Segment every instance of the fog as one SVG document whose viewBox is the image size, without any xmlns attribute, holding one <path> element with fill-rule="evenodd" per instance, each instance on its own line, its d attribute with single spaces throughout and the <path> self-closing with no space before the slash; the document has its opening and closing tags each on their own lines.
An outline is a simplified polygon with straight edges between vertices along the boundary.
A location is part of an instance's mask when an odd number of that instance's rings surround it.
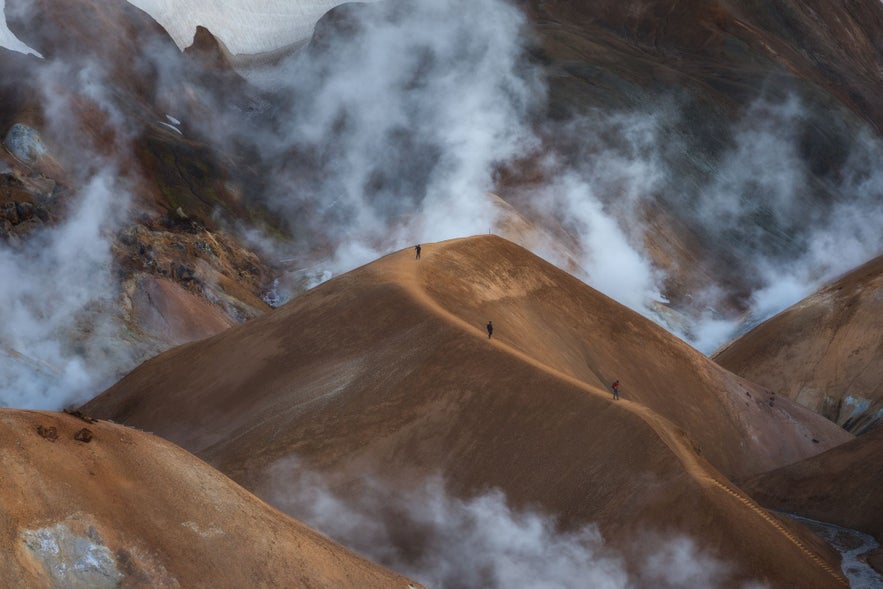
<svg viewBox="0 0 883 589">
<path fill-rule="evenodd" d="M 112 321 L 118 287 L 114 280 L 109 234 L 119 220 L 113 212 L 126 205 L 127 195 L 117 184 L 115 170 L 108 170 L 93 177 L 83 188 L 75 205 L 76 209 L 60 226 L 39 231 L 24 243 L 0 246 L 0 296 L 5 306 L 4 320 L 0 325 L 0 406 L 42 409 L 49 408 L 58 409 L 74 401 L 82 401 L 94 391 L 110 384 L 120 366 L 131 365 L 132 359 L 116 345 L 117 327 Z"/>
<path fill-rule="evenodd" d="M 466 500 L 450 496 L 441 477 L 431 477 L 415 488 L 399 488 L 372 478 L 363 479 L 345 498 L 331 490 L 330 483 L 292 458 L 276 462 L 258 495 L 286 512 L 364 556 L 435 589 L 508 588 L 554 589 L 579 588 L 624 589 L 641 587 L 676 588 L 740 586 L 746 589 L 762 589 L 763 585 L 751 582 L 740 584 L 738 567 L 721 559 L 685 535 L 663 534 L 649 530 L 629 548 L 629 555 L 608 545 L 596 525 L 587 525 L 575 530 L 561 530 L 552 517 L 537 510 L 516 510 L 509 507 L 504 493 L 496 489 Z"/>
</svg>

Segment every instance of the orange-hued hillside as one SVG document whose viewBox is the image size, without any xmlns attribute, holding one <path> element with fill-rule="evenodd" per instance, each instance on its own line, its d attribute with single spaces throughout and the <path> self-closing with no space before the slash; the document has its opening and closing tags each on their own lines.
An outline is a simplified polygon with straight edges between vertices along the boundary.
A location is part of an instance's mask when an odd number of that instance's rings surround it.
<svg viewBox="0 0 883 589">
<path fill-rule="evenodd" d="M 354 554 L 271 507 L 200 460 L 168 442 L 146 433 L 104 422 L 91 422 L 68 414 L 0 409 L 0 470 L 3 474 L 0 489 L 0 569 L 5 587 L 63 587 L 67 588 L 140 587 L 173 588 L 203 587 L 224 588 L 263 587 L 367 588 L 416 587 L 413 583 Z M 74 437 L 86 427 L 92 435 Z"/>
<path fill-rule="evenodd" d="M 883 416 L 883 255 L 857 268 L 742 336 L 717 353 L 714 359 L 722 366 L 822 414 L 853 433 L 860 433 L 878 424 Z"/>
<path fill-rule="evenodd" d="M 425 245 L 419 262 L 408 248 L 325 283 L 275 311 L 201 342 L 183 345 L 149 361 L 84 407 L 85 412 L 151 430 L 196 453 L 251 490 L 264 491 L 273 466 L 290 458 L 334 478 L 341 494 L 365 474 L 407 486 L 440 473 L 454 495 L 467 497 L 491 488 L 501 488 L 513 505 L 535 507 L 553 515 L 565 528 L 595 521 L 612 544 L 621 548 L 640 530 L 673 531 L 689 535 L 735 565 L 734 583 L 756 578 L 780 586 L 825 587 L 843 584 L 828 548 L 798 527 L 770 516 L 739 491 L 725 476 L 743 477 L 805 458 L 852 438 L 837 426 L 785 399 L 770 400 L 761 390 L 724 370 L 645 319 L 515 245 L 497 237 L 485 236 Z M 606 386 L 614 379 L 622 380 L 622 399 L 614 402 Z M 496 327 L 489 340 L 484 326 L 491 319 Z"/>
</svg>

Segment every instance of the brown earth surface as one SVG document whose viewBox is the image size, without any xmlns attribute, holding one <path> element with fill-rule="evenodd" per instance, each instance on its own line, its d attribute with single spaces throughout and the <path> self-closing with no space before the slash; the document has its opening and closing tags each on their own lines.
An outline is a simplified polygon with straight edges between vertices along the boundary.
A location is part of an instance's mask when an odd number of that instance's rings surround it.
<svg viewBox="0 0 883 589">
<path fill-rule="evenodd" d="M 745 482 L 742 488 L 764 506 L 870 533 L 883 542 L 883 448 L 883 428 L 878 428 L 849 442 L 816 456 L 752 478 Z M 879 571 L 883 571 L 883 551 L 879 551 L 869 561 Z"/>
<path fill-rule="evenodd" d="M 0 508 L 0 570 L 4 586 L 85 588 L 108 587 L 329 587 L 415 588 L 416 584 L 361 558 L 271 507 L 211 467 L 172 444 L 153 435 L 105 422 L 89 422 L 68 414 L 0 409 L 0 467 L 3 473 Z M 86 427 L 92 436 L 79 435 L 75 438 Z"/>
<path fill-rule="evenodd" d="M 657 326 L 513 244 L 494 236 L 425 245 L 419 263 L 409 248 L 319 286 L 277 310 L 204 341 L 181 346 L 151 360 L 84 407 L 87 412 L 152 430 L 201 456 L 249 488 L 273 495 L 266 486 L 273 466 L 293 458 L 322 473 L 334 473 L 343 493 L 365 474 L 408 485 L 440 473 L 452 493 L 463 497 L 500 487 L 514 506 L 543 508 L 566 528 L 596 521 L 614 546 L 627 546 L 627 539 L 648 528 L 687 534 L 737 564 L 739 580 L 758 578 L 778 586 L 835 587 L 843 581 L 831 565 L 838 558 L 814 536 L 761 510 L 721 474 L 742 477 L 798 460 L 850 439 L 849 433 L 784 399 L 771 400 L 760 389 L 723 370 Z M 615 403 L 605 388 L 616 377 L 623 382 L 623 399 Z M 495 324 L 494 338 L 489 341 L 483 327 L 490 318 Z"/>
<path fill-rule="evenodd" d="M 725 368 L 822 414 L 851 432 L 858 434 L 877 426 L 883 418 L 883 255 L 854 270 L 745 334 L 715 354 L 714 360 Z"/>
</svg>

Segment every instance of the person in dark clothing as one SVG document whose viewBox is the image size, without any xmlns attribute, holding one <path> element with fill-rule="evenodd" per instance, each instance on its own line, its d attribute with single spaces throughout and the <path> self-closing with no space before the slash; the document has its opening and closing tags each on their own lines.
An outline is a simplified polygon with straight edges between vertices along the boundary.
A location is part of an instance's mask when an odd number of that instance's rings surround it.
<svg viewBox="0 0 883 589">
<path fill-rule="evenodd" d="M 613 396 L 614 400 L 619 400 L 620 396 L 619 394 L 620 384 L 619 380 L 617 380 L 612 383 L 611 387 L 613 391 Z"/>
<path fill-rule="evenodd" d="M 418 243 L 415 247 L 416 255 L 416 259 L 418 259 L 419 260 L 421 256 L 421 245 L 419 244 Z"/>
<path fill-rule="evenodd" d="M 493 326 L 491 321 L 490 320 L 487 324 L 486 328 L 488 333 L 489 340 L 492 336 L 493 330 Z"/>
</svg>

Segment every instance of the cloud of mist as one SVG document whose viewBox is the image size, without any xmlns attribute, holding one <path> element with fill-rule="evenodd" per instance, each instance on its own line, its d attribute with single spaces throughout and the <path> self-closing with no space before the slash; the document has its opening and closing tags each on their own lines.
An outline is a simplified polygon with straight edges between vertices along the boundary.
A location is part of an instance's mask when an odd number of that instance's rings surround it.
<svg viewBox="0 0 883 589">
<path fill-rule="evenodd" d="M 125 163 L 138 127 L 123 113 L 116 97 L 115 83 L 104 64 L 87 56 L 70 55 L 64 58 L 42 61 L 32 69 L 35 105 L 42 115 L 40 128 L 34 129 L 49 147 L 47 154 L 64 167 L 59 185 L 47 193 L 34 194 L 35 203 L 47 207 L 53 218 L 22 236 L 0 241 L 0 296 L 6 311 L 0 327 L 0 406 L 40 409 L 54 409 L 85 400 L 113 382 L 123 370 L 133 368 L 139 354 L 121 331 L 118 277 L 114 271 L 113 236 L 127 220 L 131 198 Z M 26 22 L 33 17 L 27 4 L 18 4 L 16 16 Z"/>
<path fill-rule="evenodd" d="M 750 104 L 721 140 L 722 148 L 700 152 L 689 141 L 689 120 L 676 100 L 660 100 L 652 112 L 600 113 L 554 127 L 568 153 L 546 157 L 545 173 L 550 180 L 517 199 L 545 215 L 552 215 L 579 244 L 578 260 L 587 272 L 586 282 L 639 312 L 655 319 L 703 351 L 709 353 L 746 328 L 792 305 L 838 275 L 883 252 L 883 172 L 873 162 L 883 157 L 883 142 L 865 130 L 848 139 L 834 124 L 823 136 L 808 136 L 808 129 L 820 128 L 819 115 L 793 94 L 779 101 L 762 97 Z M 644 233 L 657 231 L 648 221 L 645 205 L 663 201 L 712 247 L 708 252 L 695 252 L 714 261 L 705 285 L 686 293 L 686 324 L 672 324 L 647 307 L 647 301 L 664 300 L 665 284 L 678 267 L 664 271 L 657 266 L 643 242 Z M 748 290 L 743 302 L 750 308 L 746 317 L 732 314 L 733 282 Z M 812 169 L 825 164 L 830 170 Z"/>
<path fill-rule="evenodd" d="M 497 170 L 523 158 L 539 158 L 546 181 L 519 196 L 515 205 L 553 216 L 576 242 L 574 256 L 586 283 L 660 323 L 708 353 L 746 327 L 782 310 L 826 281 L 880 252 L 880 203 L 879 140 L 867 133 L 854 138 L 848 158 L 835 153 L 839 172 L 826 174 L 813 169 L 812 145 L 838 141 L 828 136 L 807 138 L 807 129 L 824 127 L 815 112 L 793 94 L 776 100 L 763 96 L 745 107 L 739 119 L 721 133 L 716 148 L 691 140 L 694 122 L 685 104 L 673 97 L 656 97 L 647 110 L 603 111 L 563 122 L 539 122 L 547 92 L 538 67 L 525 58 L 526 20 L 516 7 L 502 0 L 433 2 L 421 0 L 340 6 L 319 22 L 312 44 L 259 78 L 263 93 L 248 108 L 229 104 L 192 80 L 174 55 L 156 59 L 169 104 L 182 84 L 208 112 L 199 131 L 220 145 L 237 145 L 267 166 L 266 184 L 246 190 L 245 197 L 266 205 L 285 221 L 294 236 L 294 245 L 265 239 L 253 227 L 240 229 L 263 251 L 302 262 L 292 276 L 280 277 L 278 300 L 400 247 L 492 231 L 500 211 L 486 194 L 495 187 Z M 730 250 L 709 255 L 711 281 L 685 294 L 684 320 L 660 316 L 652 301 L 665 301 L 665 285 L 673 276 L 657 266 L 647 248 L 648 203 L 662 199 L 700 235 Z M 733 285 L 727 275 L 743 282 L 747 319 L 732 313 Z M 551 262 L 568 268 L 559 248 L 539 248 Z M 545 152 L 539 136 L 554 137 L 552 152 Z"/>
<path fill-rule="evenodd" d="M 497 214 L 486 194 L 494 186 L 494 172 L 499 163 L 521 156 L 537 145 L 526 117 L 542 97 L 543 89 L 525 59 L 521 41 L 525 19 L 516 8 L 501 0 L 433 2 L 433 0 L 341 6 L 317 25 L 317 36 L 309 48 L 282 66 L 270 90 L 288 97 L 291 107 L 280 114 L 275 136 L 256 137 L 263 157 L 280 162 L 266 196 L 268 205 L 291 221 L 295 234 L 309 231 L 333 251 L 332 270 L 349 269 L 396 248 L 422 241 L 434 241 L 488 232 Z"/>
<path fill-rule="evenodd" d="M 127 204 L 126 192 L 116 182 L 114 170 L 93 177 L 79 193 L 75 209 L 59 226 L 39 229 L 18 244 L 0 244 L 0 299 L 5 303 L 4 321 L 0 325 L 0 405 L 22 408 L 59 408 L 73 401 L 81 401 L 108 383 L 118 367 L 131 362 L 114 342 L 116 328 L 109 319 L 117 290 L 111 269 L 112 257 L 108 233 L 118 222 L 117 212 Z"/>
<path fill-rule="evenodd" d="M 637 587 L 679 588 L 733 586 L 736 571 L 733 566 L 722 561 L 684 535 L 647 534 L 636 544 L 638 557 L 630 564 L 621 552 L 607 545 L 595 524 L 568 531 L 561 530 L 552 517 L 535 510 L 511 510 L 504 494 L 497 489 L 467 500 L 451 497 L 439 476 L 430 478 L 417 488 L 397 488 L 373 479 L 362 479 L 356 500 L 336 494 L 323 477 L 302 467 L 298 460 L 285 459 L 272 466 L 267 484 L 258 489 L 259 496 L 344 545 L 389 568 L 413 578 L 433 589 L 501 588 L 561 589 L 572 588 L 629 589 Z"/>
<path fill-rule="evenodd" d="M 703 188 L 698 210 L 701 222 L 728 244 L 743 270 L 756 285 L 749 298 L 750 309 L 748 325 L 755 324 L 799 301 L 829 281 L 883 252 L 883 175 L 877 162 L 883 161 L 883 142 L 866 131 L 857 132 L 845 148 L 849 152 L 835 172 L 811 174 L 812 157 L 800 151 L 807 149 L 807 140 L 802 136 L 808 126 L 818 125 L 815 113 L 794 96 L 780 102 L 760 100 L 750 107 L 735 128 L 732 147 L 719 161 L 711 184 Z M 696 330 L 698 341 L 708 340 L 707 352 L 724 343 L 728 338 L 715 340 L 706 336 L 715 328 L 713 321 L 707 326 L 699 323 Z M 812 148 L 837 141 L 821 137 Z M 843 157 L 837 152 L 827 158 Z"/>
</svg>

